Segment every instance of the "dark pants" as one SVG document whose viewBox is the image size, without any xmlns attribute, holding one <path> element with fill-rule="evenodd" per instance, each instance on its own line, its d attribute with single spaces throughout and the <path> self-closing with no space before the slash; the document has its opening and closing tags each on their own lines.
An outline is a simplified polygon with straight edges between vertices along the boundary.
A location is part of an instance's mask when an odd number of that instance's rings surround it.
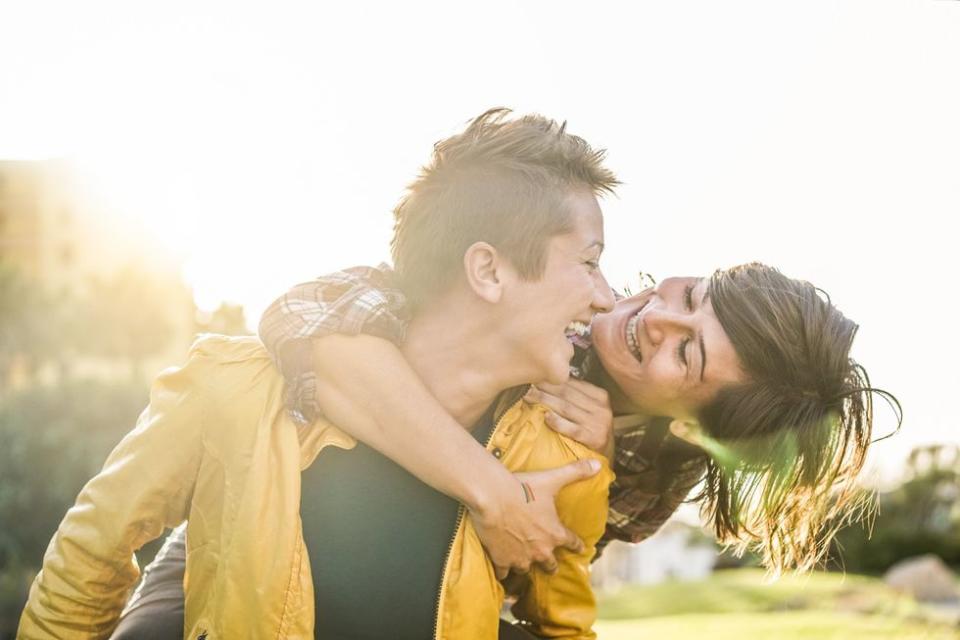
<svg viewBox="0 0 960 640">
<path fill-rule="evenodd" d="M 183 640 L 184 612 L 184 599 L 183 582 L 186 558 L 185 543 L 185 526 L 181 526 L 170 534 L 154 560 L 144 571 L 143 580 L 123 611 L 119 625 L 111 636 L 111 640 Z M 536 640 L 536 637 L 519 627 L 500 620 L 499 640 Z"/>
<path fill-rule="evenodd" d="M 531 634 L 518 626 L 509 623 L 501 619 L 498 636 L 499 640 L 538 640 L 538 637 Z"/>
<path fill-rule="evenodd" d="M 153 561 L 144 571 L 143 579 L 122 613 L 120 622 L 110 640 L 182 640 L 184 623 L 184 597 L 183 582 L 186 558 L 185 543 L 185 524 L 171 533 Z"/>
</svg>

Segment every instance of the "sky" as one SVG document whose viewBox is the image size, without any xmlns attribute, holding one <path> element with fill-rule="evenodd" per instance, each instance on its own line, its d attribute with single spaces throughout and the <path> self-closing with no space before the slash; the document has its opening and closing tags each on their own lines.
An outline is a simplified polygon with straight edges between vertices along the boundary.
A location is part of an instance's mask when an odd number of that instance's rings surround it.
<svg viewBox="0 0 960 640">
<path fill-rule="evenodd" d="M 222 300 L 243 304 L 253 326 L 266 304 L 291 285 L 341 267 L 387 260 L 392 207 L 435 143 L 493 105 L 567 120 L 569 130 L 608 150 L 608 162 L 625 184 L 605 203 L 607 248 L 602 265 L 613 286 L 636 285 L 638 270 L 658 276 L 707 274 L 718 268 L 758 259 L 824 288 L 843 311 L 861 325 L 853 355 L 867 367 L 874 384 L 897 394 L 906 414 L 900 434 L 873 447 L 872 466 L 883 481 L 914 445 L 960 440 L 948 400 L 960 391 L 956 242 L 953 221 L 960 209 L 960 2 L 950 0 L 593 2 L 222 3 L 38 2 L 0 7 L 0 159 L 69 158 L 114 207 L 140 224 L 183 261 L 183 272 L 202 307 L 213 308 Z M 876 422 L 878 436 L 894 428 L 893 414 L 880 402 Z"/>
</svg>

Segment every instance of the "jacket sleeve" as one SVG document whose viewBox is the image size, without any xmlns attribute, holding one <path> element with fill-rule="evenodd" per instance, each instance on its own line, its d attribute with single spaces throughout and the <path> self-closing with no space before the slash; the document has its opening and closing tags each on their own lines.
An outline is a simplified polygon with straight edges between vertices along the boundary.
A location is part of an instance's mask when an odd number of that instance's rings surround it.
<svg viewBox="0 0 960 640">
<path fill-rule="evenodd" d="M 402 341 L 409 318 L 409 311 L 405 297 L 395 285 L 393 273 L 386 264 L 375 267 L 355 267 L 336 272 L 296 286 L 274 301 L 264 312 L 258 327 L 259 337 L 278 366 L 288 386 L 287 406 L 300 421 L 309 423 L 322 414 L 317 399 L 317 379 L 312 363 L 311 340 L 332 334 L 364 334 L 376 336 L 398 344 Z"/>
<path fill-rule="evenodd" d="M 151 388 L 150 403 L 140 416 L 134 429 L 113 449 L 100 472 L 86 484 L 58 527 L 45 553 L 42 568 L 32 585 L 17 634 L 17 639 L 87 639 L 108 637 L 115 626 L 129 594 L 140 573 L 133 553 L 147 542 L 160 536 L 164 530 L 185 520 L 201 455 L 203 406 L 206 359 L 194 348 L 185 367 L 162 372 Z"/>
<path fill-rule="evenodd" d="M 558 570 L 552 575 L 536 570 L 531 571 L 527 585 L 512 608 L 512 612 L 524 628 L 537 636 L 545 638 L 570 638 L 593 640 L 596 636 L 592 629 L 596 619 L 596 603 L 590 582 L 590 564 L 595 552 L 595 546 L 604 532 L 608 502 L 608 489 L 614 475 L 605 462 L 602 470 L 587 480 L 569 485 L 562 490 L 557 498 L 559 514 L 563 523 L 583 539 L 584 549 L 579 553 L 562 550 L 557 551 Z"/>
</svg>

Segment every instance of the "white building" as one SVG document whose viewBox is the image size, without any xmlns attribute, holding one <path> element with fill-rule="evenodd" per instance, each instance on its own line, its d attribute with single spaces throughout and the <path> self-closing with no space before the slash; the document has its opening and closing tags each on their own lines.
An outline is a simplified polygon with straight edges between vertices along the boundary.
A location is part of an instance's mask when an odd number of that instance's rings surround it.
<svg viewBox="0 0 960 640">
<path fill-rule="evenodd" d="M 670 580 L 694 581 L 706 578 L 711 572 L 718 554 L 715 546 L 698 528 L 677 520 L 670 520 L 657 533 L 639 544 L 630 544 L 619 542 L 611 543 L 604 551 L 602 556 L 593 566 L 592 582 L 597 589 L 604 590 L 616 589 L 625 584 L 654 584 Z"/>
</svg>

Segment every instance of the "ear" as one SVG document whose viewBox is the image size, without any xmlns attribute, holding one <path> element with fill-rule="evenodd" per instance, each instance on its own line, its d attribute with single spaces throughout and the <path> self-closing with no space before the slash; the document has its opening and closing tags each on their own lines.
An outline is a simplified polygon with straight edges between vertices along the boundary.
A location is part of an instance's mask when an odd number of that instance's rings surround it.
<svg viewBox="0 0 960 640">
<path fill-rule="evenodd" d="M 669 429 L 672 435 L 693 445 L 701 447 L 703 442 L 702 429 L 698 423 L 694 421 L 674 419 L 670 422 Z"/>
<path fill-rule="evenodd" d="M 503 278 L 503 267 L 504 263 L 496 248 L 485 242 L 474 242 L 465 252 L 463 258 L 464 274 L 469 287 L 480 298 L 495 305 L 502 298 L 504 285 Z"/>
</svg>

